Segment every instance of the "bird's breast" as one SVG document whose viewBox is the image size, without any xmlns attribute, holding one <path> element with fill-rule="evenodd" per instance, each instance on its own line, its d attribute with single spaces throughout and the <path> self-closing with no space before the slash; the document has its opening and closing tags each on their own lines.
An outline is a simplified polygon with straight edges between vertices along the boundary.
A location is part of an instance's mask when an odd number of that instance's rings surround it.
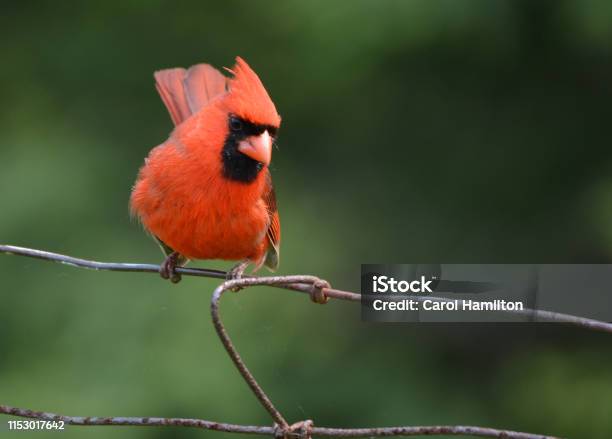
<svg viewBox="0 0 612 439">
<path fill-rule="evenodd" d="M 248 184 L 230 181 L 224 178 L 217 166 L 203 166 L 200 160 L 179 157 L 180 150 L 170 155 L 162 149 L 157 156 L 152 156 L 143 169 L 132 194 L 132 205 L 147 229 L 176 251 L 191 259 L 217 259 L 234 260 L 259 258 L 265 252 L 265 238 L 269 220 L 267 208 L 262 199 L 264 184 L 263 175 Z M 164 166 L 159 165 L 160 160 L 164 160 Z"/>
</svg>

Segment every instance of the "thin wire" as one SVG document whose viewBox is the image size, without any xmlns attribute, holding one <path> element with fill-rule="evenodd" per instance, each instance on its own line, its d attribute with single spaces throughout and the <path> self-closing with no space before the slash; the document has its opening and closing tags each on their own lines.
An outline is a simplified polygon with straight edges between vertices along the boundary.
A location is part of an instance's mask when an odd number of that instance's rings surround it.
<svg viewBox="0 0 612 439">
<path fill-rule="evenodd" d="M 256 278 L 245 278 L 225 281 L 215 289 L 212 296 L 211 303 L 211 314 L 213 323 L 216 331 L 229 356 L 240 373 L 257 398 L 279 426 L 284 429 L 288 428 L 288 423 L 281 414 L 275 407 L 267 395 L 258 383 L 240 356 L 222 322 L 219 312 L 219 302 L 223 294 L 228 290 L 258 285 L 266 285 L 277 286 L 283 284 L 310 284 L 312 286 L 323 282 L 319 278 L 312 276 L 298 275 L 296 276 L 276 276 Z"/>
<path fill-rule="evenodd" d="M 526 439 L 553 437 L 513 431 L 471 426 L 412 426 L 373 428 L 344 429 L 321 427 L 314 427 L 311 421 L 304 421 L 289 425 L 256 380 L 240 356 L 222 322 L 219 312 L 219 302 L 224 292 L 230 289 L 261 285 L 266 285 L 310 294 L 312 300 L 318 303 L 324 303 L 330 298 L 352 301 L 361 301 L 361 295 L 353 292 L 332 289 L 327 282 L 313 276 L 301 275 L 288 276 L 252 277 L 225 281 L 215 289 L 211 301 L 211 313 L 214 326 L 221 341 L 236 367 L 257 398 L 276 423 L 274 427 L 230 424 L 197 419 L 179 418 L 95 417 L 74 417 L 45 412 L 39 412 L 0 404 L 0 413 L 21 417 L 60 421 L 75 425 L 102 425 L 181 426 L 228 432 L 272 435 L 285 438 L 296 436 L 306 439 L 313 435 L 336 437 L 403 436 L 443 434 Z M 8 245 L 0 245 L 0 253 L 23 256 L 52 261 L 78 267 L 98 270 L 159 273 L 159 266 L 150 264 L 114 263 L 93 261 L 45 251 Z M 572 324 L 581 327 L 612 333 L 612 324 L 575 316 L 547 311 L 525 310 L 519 314 L 534 315 L 543 319 Z M 226 273 L 219 270 L 179 268 L 175 271 L 183 275 L 226 279 Z M 446 298 L 422 297 L 416 296 L 416 300 L 428 300 L 446 301 Z"/>
<path fill-rule="evenodd" d="M 132 272 L 159 273 L 159 266 L 152 264 L 101 262 L 77 258 L 57 253 L 9 245 L 0 245 L 0 253 L 22 256 L 57 262 L 72 266 L 97 270 Z M 566 324 L 583 328 L 612 334 L 612 323 L 566 314 L 542 310 L 525 309 L 521 310 L 501 310 L 498 312 L 530 316 L 546 321 Z M 182 275 L 222 279 L 226 279 L 227 273 L 220 270 L 177 267 L 176 272 Z M 322 288 L 322 292 L 326 297 L 357 302 L 361 301 L 361 295 L 357 293 L 330 288 Z M 310 294 L 313 286 L 303 283 L 281 283 L 269 286 Z M 446 301 L 450 299 L 435 297 L 428 297 L 410 296 L 415 300 L 426 300 Z M 243 279 L 261 279 L 256 276 Z"/>
<path fill-rule="evenodd" d="M 175 426 L 195 428 L 232 433 L 254 434 L 271 436 L 277 434 L 277 428 L 269 426 L 243 425 L 214 422 L 202 419 L 180 418 L 136 417 L 90 417 L 70 416 L 47 412 L 36 411 L 4 405 L 0 405 L 0 413 L 13 416 L 49 421 L 62 421 L 67 424 L 79 426 Z M 514 439 L 559 439 L 555 437 L 536 434 L 474 426 L 399 426 L 394 427 L 347 429 L 320 427 L 312 427 L 308 432 L 314 435 L 329 437 L 414 436 L 425 435 L 466 435 Z"/>
</svg>

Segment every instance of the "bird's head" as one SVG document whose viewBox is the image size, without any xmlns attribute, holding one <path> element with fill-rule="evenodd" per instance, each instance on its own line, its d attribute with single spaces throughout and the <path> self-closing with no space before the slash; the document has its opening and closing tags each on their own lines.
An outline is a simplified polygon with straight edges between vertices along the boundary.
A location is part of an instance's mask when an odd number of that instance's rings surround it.
<svg viewBox="0 0 612 439">
<path fill-rule="evenodd" d="M 225 176 L 233 180 L 248 182 L 254 180 L 262 169 L 269 165 L 271 159 L 272 147 L 281 119 L 276 110 L 275 106 L 257 75 L 242 58 L 237 57 L 235 67 L 227 70 L 235 76 L 228 80 L 228 92 L 223 101 L 227 116 L 227 134 L 222 152 L 223 162 L 223 171 Z"/>
</svg>

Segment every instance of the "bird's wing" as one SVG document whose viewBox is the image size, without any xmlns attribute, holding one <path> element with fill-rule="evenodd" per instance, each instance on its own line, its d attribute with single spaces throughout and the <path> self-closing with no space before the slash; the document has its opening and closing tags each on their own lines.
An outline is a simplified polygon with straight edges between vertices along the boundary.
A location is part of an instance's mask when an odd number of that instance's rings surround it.
<svg viewBox="0 0 612 439">
<path fill-rule="evenodd" d="M 276 270 L 279 264 L 279 257 L 281 233 L 279 213 L 277 207 L 276 197 L 270 174 L 268 171 L 266 189 L 264 193 L 263 199 L 268 209 L 270 220 L 267 232 L 267 237 L 269 244 L 266 253 L 264 264 L 272 270 Z"/>
<path fill-rule="evenodd" d="M 157 89 L 175 125 L 179 124 L 205 106 L 214 98 L 226 92 L 227 78 L 216 69 L 208 64 L 197 64 L 186 70 L 182 68 L 176 68 L 157 71 L 154 75 Z"/>
</svg>

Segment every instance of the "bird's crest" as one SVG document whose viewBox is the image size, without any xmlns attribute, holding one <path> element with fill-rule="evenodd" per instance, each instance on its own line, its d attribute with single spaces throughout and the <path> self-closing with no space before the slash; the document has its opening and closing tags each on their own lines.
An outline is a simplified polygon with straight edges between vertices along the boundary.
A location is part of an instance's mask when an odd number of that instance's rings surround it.
<svg viewBox="0 0 612 439">
<path fill-rule="evenodd" d="M 234 75 L 229 81 L 229 93 L 226 99 L 229 111 L 244 119 L 256 124 L 268 125 L 276 127 L 280 125 L 281 119 L 276 110 L 275 106 L 258 76 L 241 57 L 237 57 L 235 66 L 231 69 L 225 69 Z"/>
</svg>

